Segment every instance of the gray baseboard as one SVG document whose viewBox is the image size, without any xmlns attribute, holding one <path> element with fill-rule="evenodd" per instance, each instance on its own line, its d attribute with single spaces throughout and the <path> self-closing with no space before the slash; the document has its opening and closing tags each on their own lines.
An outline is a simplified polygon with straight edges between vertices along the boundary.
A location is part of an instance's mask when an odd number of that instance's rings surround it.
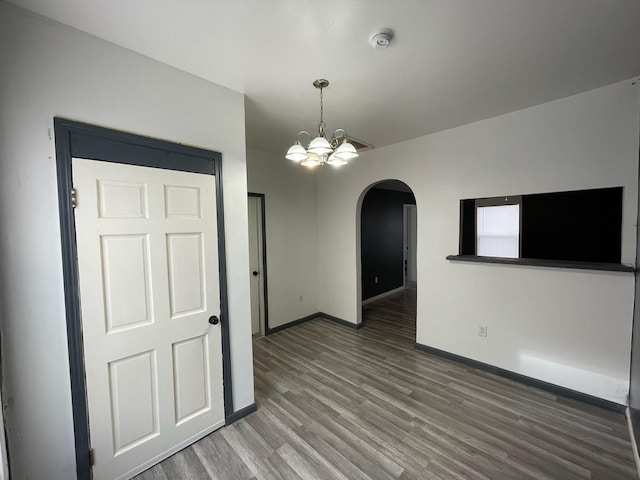
<svg viewBox="0 0 640 480">
<path fill-rule="evenodd" d="M 357 324 L 352 323 L 338 317 L 333 316 L 322 312 L 318 312 L 301 318 L 273 328 L 268 329 L 267 335 L 283 330 L 316 318 L 322 318 L 339 324 L 354 329 L 358 329 L 364 327 L 363 323 Z"/>
<path fill-rule="evenodd" d="M 267 335 L 280 331 L 293 326 L 298 325 L 305 322 L 319 317 L 321 313 L 313 313 L 315 314 L 308 315 L 304 317 L 294 320 L 285 324 L 274 327 L 268 329 Z"/>
<path fill-rule="evenodd" d="M 230 425 L 235 422 L 256 411 L 257 411 L 257 405 L 255 402 L 233 413 L 226 418 L 226 425 Z"/>
<path fill-rule="evenodd" d="M 363 323 L 356 324 L 347 321 L 338 317 L 333 316 L 319 311 L 318 316 L 350 328 L 355 329 L 359 329 L 363 327 Z"/>
</svg>

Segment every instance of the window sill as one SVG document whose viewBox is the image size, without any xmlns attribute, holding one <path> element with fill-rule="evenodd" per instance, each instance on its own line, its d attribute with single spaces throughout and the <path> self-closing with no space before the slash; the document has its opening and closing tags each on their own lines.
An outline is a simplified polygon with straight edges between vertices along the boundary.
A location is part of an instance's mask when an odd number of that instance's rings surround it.
<svg viewBox="0 0 640 480">
<path fill-rule="evenodd" d="M 634 272 L 635 268 L 631 266 L 621 264 L 571 261 L 537 259 L 525 258 L 513 258 L 487 257 L 471 255 L 450 255 L 445 258 L 451 261 L 455 261 L 479 263 L 488 263 L 512 265 L 518 265 L 561 268 L 607 271 L 622 272 Z"/>
</svg>

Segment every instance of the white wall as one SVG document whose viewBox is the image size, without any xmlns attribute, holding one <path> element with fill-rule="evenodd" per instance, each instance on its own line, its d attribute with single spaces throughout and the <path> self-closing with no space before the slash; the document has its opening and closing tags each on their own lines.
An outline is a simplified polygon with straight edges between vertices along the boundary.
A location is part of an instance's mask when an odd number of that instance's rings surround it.
<svg viewBox="0 0 640 480">
<path fill-rule="evenodd" d="M 54 143 L 47 134 L 57 116 L 219 151 L 223 158 L 223 171 L 231 340 L 235 410 L 253 403 L 253 384 L 249 302 L 246 179 L 243 95 L 215 85 L 90 36 L 0 2 L 0 261 L 3 384 L 12 479 L 74 479 L 75 466 L 65 314 L 63 299 L 61 251 L 54 152 Z"/>
<path fill-rule="evenodd" d="M 254 193 L 265 193 L 268 287 L 269 326 L 272 328 L 318 312 L 317 295 L 317 193 L 316 171 L 305 168 L 285 159 L 284 154 L 280 155 L 247 149 L 248 190 Z"/>
<path fill-rule="evenodd" d="M 635 223 L 637 203 L 639 108 L 638 86 L 629 81 L 369 152 L 339 171 L 326 170 L 320 173 L 318 182 L 319 238 L 319 309 L 354 323 L 359 322 L 357 235 L 358 202 L 362 192 L 374 181 L 396 178 L 410 185 L 416 197 L 418 221 L 418 275 L 417 342 L 624 404 L 628 386 L 634 279 L 632 274 L 517 266 L 447 262 L 446 255 L 458 253 L 459 199 L 619 186 L 624 186 L 622 263 L 635 264 Z M 488 325 L 488 337 L 477 336 L 478 324 Z"/>
</svg>

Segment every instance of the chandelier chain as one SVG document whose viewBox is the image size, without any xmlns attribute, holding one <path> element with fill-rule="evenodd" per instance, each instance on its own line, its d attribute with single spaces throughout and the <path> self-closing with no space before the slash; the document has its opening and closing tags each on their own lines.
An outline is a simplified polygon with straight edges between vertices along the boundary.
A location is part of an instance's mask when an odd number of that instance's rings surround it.
<svg viewBox="0 0 640 480">
<path fill-rule="evenodd" d="M 323 88 L 320 88 L 320 122 L 324 127 L 323 116 Z"/>
</svg>

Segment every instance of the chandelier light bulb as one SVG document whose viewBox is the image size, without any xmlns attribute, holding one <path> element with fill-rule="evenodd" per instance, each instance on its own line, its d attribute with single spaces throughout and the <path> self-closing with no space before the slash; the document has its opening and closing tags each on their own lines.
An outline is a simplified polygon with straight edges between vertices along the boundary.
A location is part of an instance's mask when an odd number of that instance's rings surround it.
<svg viewBox="0 0 640 480">
<path fill-rule="evenodd" d="M 328 157 L 327 163 L 332 166 L 337 167 L 344 165 L 348 163 L 346 160 L 339 158 L 335 153 Z"/>
<path fill-rule="evenodd" d="M 321 164 L 321 160 L 319 156 L 312 153 L 309 153 L 308 158 L 302 161 L 300 164 L 307 167 L 315 167 Z"/>
<path fill-rule="evenodd" d="M 300 162 L 307 159 L 308 155 L 304 147 L 297 141 L 294 145 L 290 147 L 286 155 L 286 158 L 293 161 Z"/>
<path fill-rule="evenodd" d="M 342 160 L 348 161 L 359 156 L 355 148 L 352 144 L 347 142 L 346 137 L 342 144 L 336 149 L 334 156 Z"/>
<path fill-rule="evenodd" d="M 312 140 L 308 148 L 308 152 L 313 153 L 319 156 L 326 154 L 330 154 L 333 150 L 328 141 L 323 136 L 318 136 Z"/>
</svg>

